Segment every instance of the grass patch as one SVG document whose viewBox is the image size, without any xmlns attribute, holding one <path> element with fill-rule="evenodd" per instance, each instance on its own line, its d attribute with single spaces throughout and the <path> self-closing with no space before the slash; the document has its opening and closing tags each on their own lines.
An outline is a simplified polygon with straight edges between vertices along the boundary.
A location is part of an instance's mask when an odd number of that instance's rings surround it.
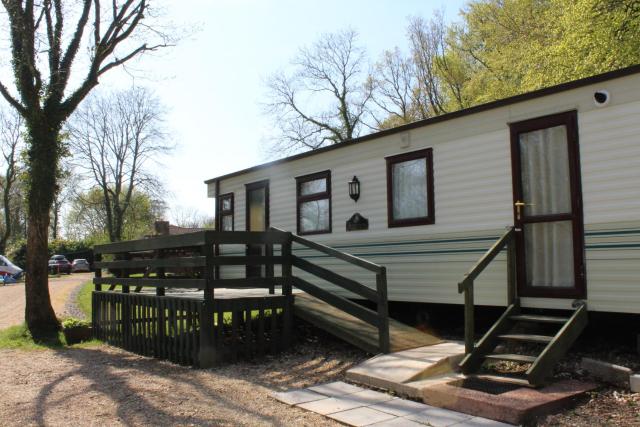
<svg viewBox="0 0 640 427">
<path fill-rule="evenodd" d="M 81 288 L 77 295 L 76 303 L 78 307 L 83 313 L 87 319 L 91 319 L 92 309 L 92 292 L 94 288 L 92 281 L 87 281 L 89 282 L 84 283 Z"/>
<path fill-rule="evenodd" d="M 64 336 L 60 331 L 57 336 L 47 340 L 38 341 L 34 339 L 25 324 L 21 325 L 16 325 L 0 331 L 0 348 L 5 349 L 38 350 L 49 348 L 54 348 L 58 349 L 63 347 L 66 343 Z"/>
<path fill-rule="evenodd" d="M 104 344 L 96 339 L 69 346 L 68 347 L 63 333 L 59 332 L 56 337 L 46 340 L 35 340 L 27 328 L 26 324 L 21 324 L 0 330 L 0 349 L 36 350 L 55 349 L 61 349 L 65 347 L 72 348 L 91 348 Z"/>
</svg>

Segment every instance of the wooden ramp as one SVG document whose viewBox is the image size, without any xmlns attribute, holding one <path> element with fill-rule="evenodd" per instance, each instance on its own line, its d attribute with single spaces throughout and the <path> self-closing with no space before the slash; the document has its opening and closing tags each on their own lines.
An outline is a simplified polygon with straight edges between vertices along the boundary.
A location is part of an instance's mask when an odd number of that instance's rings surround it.
<svg viewBox="0 0 640 427">
<path fill-rule="evenodd" d="M 374 327 L 306 293 L 295 293 L 294 314 L 317 327 L 370 353 L 379 353 L 378 330 Z M 389 319 L 390 351 L 394 352 L 437 344 L 444 341 L 436 337 L 425 333 L 392 319 Z"/>
</svg>

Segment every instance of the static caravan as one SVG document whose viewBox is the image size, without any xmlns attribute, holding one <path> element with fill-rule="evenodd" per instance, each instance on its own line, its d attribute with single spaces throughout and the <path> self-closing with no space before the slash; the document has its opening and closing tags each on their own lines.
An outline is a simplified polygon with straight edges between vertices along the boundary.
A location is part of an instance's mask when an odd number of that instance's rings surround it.
<svg viewBox="0 0 640 427">
<path fill-rule="evenodd" d="M 207 180 L 208 195 L 216 199 L 218 227 L 223 230 L 261 230 L 273 226 L 386 266 L 389 301 L 463 304 L 458 285 L 472 266 L 508 230 L 514 230 L 515 275 L 521 307 L 569 309 L 576 300 L 585 302 L 590 311 L 640 313 L 640 84 L 640 66 L 633 66 L 367 135 L 348 142 L 307 152 Z M 505 277 L 509 275 L 506 251 L 502 251 L 475 280 L 475 304 L 505 306 L 509 302 Z M 352 277 L 361 273 L 327 259 L 326 266 Z M 219 273 L 228 277 L 249 273 L 231 268 Z M 252 250 L 230 246 L 222 251 Z M 304 249 L 297 249 L 299 256 L 306 256 Z"/>
</svg>

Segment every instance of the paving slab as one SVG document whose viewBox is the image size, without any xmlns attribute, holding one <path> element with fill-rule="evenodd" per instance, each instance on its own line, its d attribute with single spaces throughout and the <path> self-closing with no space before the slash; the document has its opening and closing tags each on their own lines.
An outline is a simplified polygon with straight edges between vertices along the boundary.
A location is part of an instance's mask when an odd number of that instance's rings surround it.
<svg viewBox="0 0 640 427">
<path fill-rule="evenodd" d="M 467 421 L 474 417 L 467 414 L 441 408 L 431 408 L 424 411 L 409 415 L 409 416 L 404 417 L 410 420 L 436 427 L 446 427 L 456 425 L 464 421 Z"/>
<path fill-rule="evenodd" d="M 326 415 L 351 409 L 372 405 L 393 399 L 394 397 L 385 393 L 381 393 L 373 390 L 364 390 L 359 392 L 307 402 L 297 405 L 298 407 L 324 415 Z"/>
<path fill-rule="evenodd" d="M 630 387 L 631 391 L 636 393 L 640 393 L 640 374 L 630 375 Z"/>
<path fill-rule="evenodd" d="M 357 427 L 370 425 L 370 424 L 379 422 L 388 421 L 397 418 L 396 416 L 367 407 L 361 407 L 345 411 L 335 413 L 328 415 L 328 417 L 348 425 Z"/>
<path fill-rule="evenodd" d="M 460 381 L 444 384 L 439 384 L 423 389 L 423 402 L 434 406 L 511 424 L 519 425 L 535 417 L 552 413 L 571 406 L 581 395 L 598 387 L 597 383 L 585 382 L 574 380 L 563 380 L 538 389 L 527 387 L 521 387 L 505 392 L 494 394 L 460 386 Z"/>
<path fill-rule="evenodd" d="M 273 397 L 278 400 L 289 405 L 294 405 L 318 400 L 327 398 L 327 396 L 311 391 L 307 389 L 302 389 L 300 390 L 295 390 L 284 392 L 273 393 Z"/>
<path fill-rule="evenodd" d="M 335 397 L 363 391 L 364 389 L 360 387 L 340 381 L 309 387 L 308 390 L 325 395 L 331 397 Z"/>
<path fill-rule="evenodd" d="M 282 402 L 323 415 L 351 426 L 404 427 L 411 427 L 429 425 L 435 427 L 446 427 L 455 425 L 457 427 L 502 427 L 507 425 L 464 413 L 432 406 L 422 403 L 403 399 L 373 390 L 360 388 L 343 382 L 334 382 L 305 389 L 277 393 L 273 393 L 274 397 Z"/>
<path fill-rule="evenodd" d="M 394 415 L 401 417 L 409 415 L 432 408 L 431 406 L 421 403 L 403 399 L 397 398 L 370 406 L 371 408 Z"/>
<path fill-rule="evenodd" d="M 369 386 L 395 391 L 404 394 L 402 385 L 410 382 L 414 382 L 436 376 L 450 374 L 455 370 L 464 353 L 464 344 L 457 342 L 444 342 L 442 343 L 376 356 L 347 371 L 346 378 L 351 381 Z"/>
<path fill-rule="evenodd" d="M 333 398 L 328 398 L 310 402 L 297 405 L 297 407 L 323 415 L 328 415 L 334 413 L 365 406 L 367 404 L 360 401 L 356 401 L 347 397 L 335 397 Z"/>
<path fill-rule="evenodd" d="M 420 423 L 410 420 L 406 418 L 396 417 L 396 418 L 378 423 L 372 424 L 368 427 L 424 427 L 425 424 Z"/>
<path fill-rule="evenodd" d="M 351 399 L 355 401 L 361 402 L 365 405 L 371 405 L 376 404 L 394 399 L 394 396 L 376 391 L 372 390 L 365 390 L 360 392 L 347 395 L 342 397 Z"/>
</svg>

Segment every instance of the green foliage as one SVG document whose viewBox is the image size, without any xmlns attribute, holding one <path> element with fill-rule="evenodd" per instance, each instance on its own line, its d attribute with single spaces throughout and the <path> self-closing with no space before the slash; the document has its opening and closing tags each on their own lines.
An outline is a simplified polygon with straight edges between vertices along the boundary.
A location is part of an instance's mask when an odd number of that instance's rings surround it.
<svg viewBox="0 0 640 427">
<path fill-rule="evenodd" d="M 95 242 L 88 240 L 77 241 L 75 240 L 57 239 L 48 242 L 48 251 L 49 257 L 55 254 L 69 254 L 79 252 L 91 251 Z M 7 249 L 7 257 L 16 265 L 24 269 L 26 265 L 26 258 L 27 244 L 26 239 L 20 239 L 13 242 Z"/>
<path fill-rule="evenodd" d="M 7 252 L 5 255 L 16 265 L 24 269 L 26 265 L 26 256 L 27 244 L 25 238 L 21 238 L 12 242 L 7 248 Z"/>
<path fill-rule="evenodd" d="M 421 17 L 410 18 L 407 28 L 410 56 L 403 59 L 399 54 L 399 49 L 387 52 L 377 64 L 371 80 L 375 83 L 374 102 L 384 114 L 382 118 L 375 117 L 376 126 L 382 129 L 539 89 L 640 63 L 640 1 L 614 0 L 469 0 L 461 12 L 462 23 L 447 26 L 438 12 L 428 20 Z"/>
<path fill-rule="evenodd" d="M 87 327 L 91 326 L 91 323 L 85 320 L 71 317 L 62 321 L 62 326 L 64 329 L 68 329 L 78 327 Z"/>
<path fill-rule="evenodd" d="M 473 104 L 481 103 L 640 63 L 640 38 L 636 36 L 640 30 L 640 7 L 630 10 L 628 2 L 604 0 L 476 0 L 468 3 L 462 12 L 463 24 L 451 30 L 451 43 L 454 54 L 466 61 L 471 72 L 464 88 L 465 97 Z"/>
<path fill-rule="evenodd" d="M 109 242 L 106 211 L 104 207 L 104 198 L 100 188 L 95 188 L 77 196 L 72 202 L 66 218 L 66 230 L 68 236 L 83 241 L 90 241 L 94 244 Z M 164 204 L 141 191 L 134 191 L 130 204 L 124 215 L 122 239 L 127 240 L 140 238 L 152 233 L 155 220 L 161 216 L 165 208 Z"/>
</svg>

